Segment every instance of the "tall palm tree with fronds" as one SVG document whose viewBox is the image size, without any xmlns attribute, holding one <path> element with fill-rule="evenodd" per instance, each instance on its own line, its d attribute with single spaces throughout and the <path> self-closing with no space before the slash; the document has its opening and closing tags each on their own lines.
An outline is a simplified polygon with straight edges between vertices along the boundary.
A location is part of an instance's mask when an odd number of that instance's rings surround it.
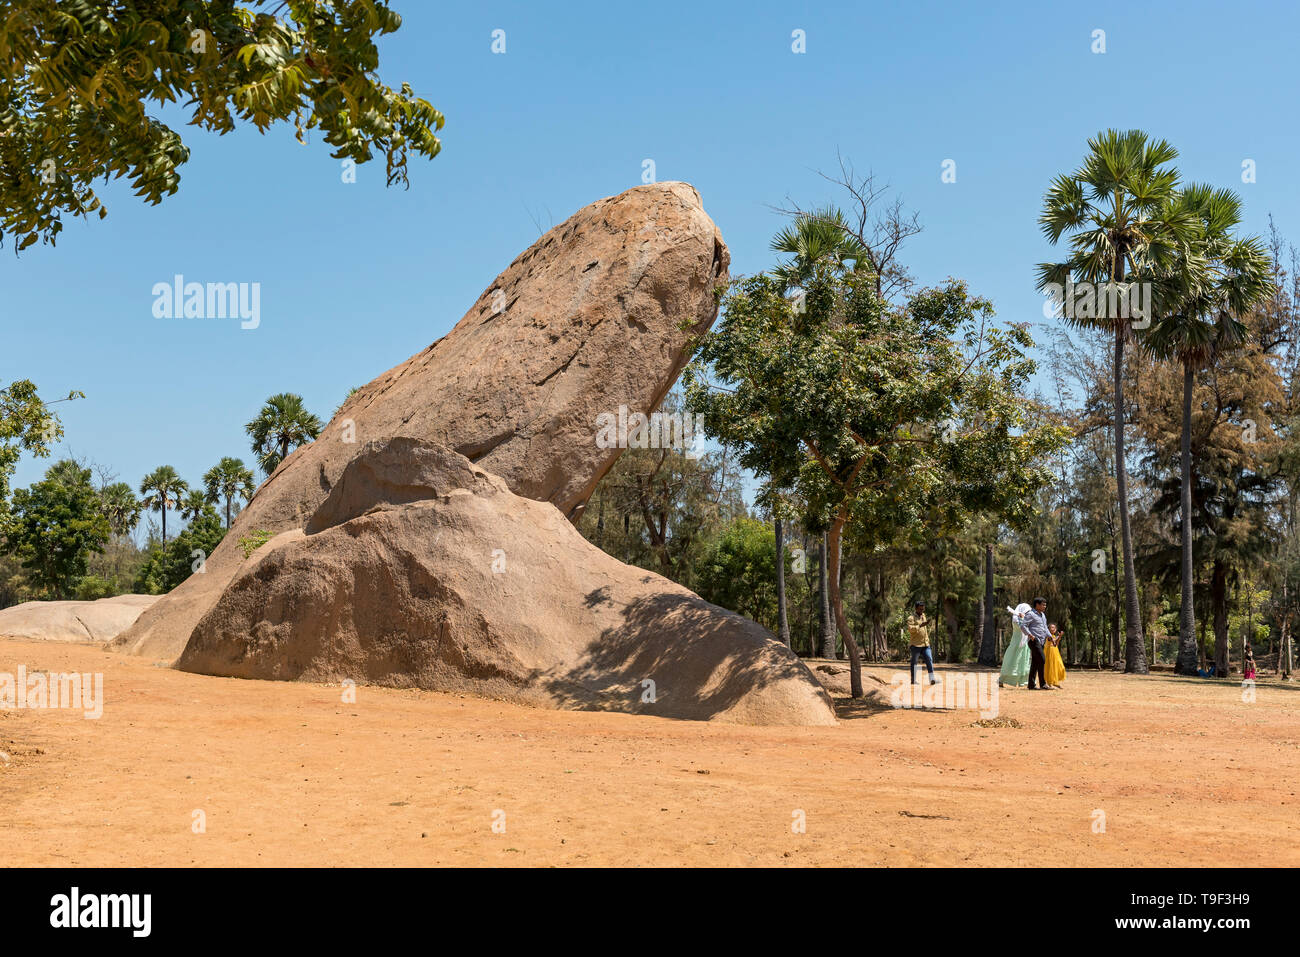
<svg viewBox="0 0 1300 957">
<path fill-rule="evenodd" d="M 226 456 L 204 474 L 203 479 L 208 500 L 214 503 L 224 501 L 226 525 L 229 529 L 232 519 L 231 509 L 233 501 L 237 498 L 242 498 L 246 502 L 250 500 L 255 489 L 253 472 L 245 466 L 242 459 Z"/>
<path fill-rule="evenodd" d="M 246 431 L 252 440 L 252 449 L 266 475 L 270 476 L 286 456 L 295 448 L 318 437 L 323 427 L 321 420 L 307 410 L 300 394 L 282 393 L 270 397 L 257 416 L 246 425 Z"/>
<path fill-rule="evenodd" d="M 113 535 L 121 537 L 127 535 L 137 526 L 144 506 L 136 497 L 130 485 L 124 482 L 115 482 L 104 487 L 100 492 L 101 509 L 108 520 Z"/>
<path fill-rule="evenodd" d="M 167 540 L 166 526 L 167 508 L 179 506 L 182 496 L 189 492 L 189 486 L 170 465 L 158 467 L 143 479 L 140 488 L 140 494 L 144 496 L 143 506 L 149 510 L 161 513 L 163 543 Z"/>
<path fill-rule="evenodd" d="M 1271 259 L 1263 242 L 1256 237 L 1236 238 L 1232 232 L 1241 222 L 1241 199 L 1232 191 L 1195 183 L 1181 191 L 1174 203 L 1195 218 L 1198 232 L 1183 255 L 1177 256 L 1165 279 L 1169 292 L 1165 298 L 1179 303 L 1175 309 L 1161 316 L 1143 342 L 1156 357 L 1180 362 L 1183 373 L 1180 499 L 1181 531 L 1181 595 L 1178 655 L 1174 671 L 1183 674 L 1195 674 L 1199 657 L 1195 627 L 1191 437 L 1195 373 L 1222 351 L 1243 343 L 1248 331 L 1238 317 L 1273 294 Z"/>
<path fill-rule="evenodd" d="M 1039 222 L 1044 236 L 1054 245 L 1067 237 L 1071 255 L 1063 262 L 1039 264 L 1039 289 L 1065 288 L 1068 282 L 1089 282 L 1096 293 L 1134 280 L 1153 282 L 1178 250 L 1186 247 L 1195 229 L 1193 220 L 1173 204 L 1180 174 L 1171 164 L 1178 154 L 1165 140 L 1151 140 L 1145 132 L 1109 130 L 1088 140 L 1089 152 L 1076 172 L 1056 177 L 1047 193 Z M 1086 317 L 1067 310 L 1067 320 L 1077 325 L 1105 329 L 1114 335 L 1113 379 L 1115 468 L 1125 584 L 1126 626 L 1126 673 L 1148 672 L 1137 587 L 1128 502 L 1123 381 L 1125 344 L 1132 334 L 1132 317 L 1103 308 Z"/>
</svg>

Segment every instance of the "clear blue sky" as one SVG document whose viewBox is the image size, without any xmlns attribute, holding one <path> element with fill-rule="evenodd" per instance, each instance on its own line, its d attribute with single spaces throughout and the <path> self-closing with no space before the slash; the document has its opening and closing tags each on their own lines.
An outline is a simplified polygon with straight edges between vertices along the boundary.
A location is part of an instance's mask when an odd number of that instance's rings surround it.
<svg viewBox="0 0 1300 957">
<path fill-rule="evenodd" d="M 813 170 L 832 168 L 837 149 L 893 185 L 926 226 L 904 255 L 923 284 L 958 275 L 993 301 L 1004 320 L 1043 321 L 1032 268 L 1050 254 L 1034 223 L 1048 179 L 1080 162 L 1087 137 L 1106 127 L 1140 127 L 1175 143 L 1185 177 L 1237 188 L 1245 198 L 1249 230 L 1263 233 L 1270 211 L 1283 231 L 1300 245 L 1300 125 L 1294 121 L 1300 17 L 1291 3 L 793 3 L 517 4 L 451 5 L 395 0 L 405 26 L 383 42 L 381 76 L 392 86 L 406 80 L 448 116 L 439 158 L 412 162 L 410 191 L 385 188 L 382 160 L 360 167 L 356 184 L 344 184 L 325 144 L 297 145 L 290 129 L 214 136 L 183 128 L 191 153 L 179 193 L 155 208 L 139 204 L 121 182 L 103 190 L 111 212 L 104 222 L 69 223 L 57 246 L 0 251 L 0 313 L 4 326 L 0 381 L 32 377 L 48 399 L 79 388 L 88 398 L 59 406 L 68 436 L 61 449 L 110 466 L 132 485 L 159 464 L 173 464 L 192 484 L 224 454 L 252 460 L 242 427 L 272 392 L 296 391 L 325 419 L 346 393 L 445 334 L 499 271 L 546 228 L 587 203 L 640 183 L 643 159 L 654 159 L 659 179 L 694 183 L 732 250 L 734 272 L 753 272 L 772 264 L 767 242 L 783 221 L 767 207 L 788 195 L 808 205 L 838 198 Z M 180 273 L 196 281 L 260 282 L 262 326 L 243 331 L 235 320 L 154 319 L 151 287 Z M 37 480 L 49 461 L 23 459 L 15 484 Z M 491 53 L 491 32 L 505 29 L 507 53 Z M 1241 163 L 1257 163 L 1257 183 L 1241 183 Z M 1105 30 L 1107 53 L 1091 53 L 1094 29 Z M 805 30 L 807 53 L 791 52 L 794 29 Z M 945 159 L 956 161 L 957 182 L 940 182 Z"/>
</svg>

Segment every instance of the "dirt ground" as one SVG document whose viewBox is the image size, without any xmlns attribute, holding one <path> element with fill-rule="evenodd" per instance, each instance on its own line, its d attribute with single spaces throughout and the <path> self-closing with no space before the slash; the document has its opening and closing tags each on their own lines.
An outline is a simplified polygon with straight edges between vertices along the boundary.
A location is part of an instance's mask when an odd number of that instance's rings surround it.
<svg viewBox="0 0 1300 957">
<path fill-rule="evenodd" d="M 0 710 L 0 858 L 7 865 L 490 865 L 1010 865 L 1299 865 L 1300 689 L 1261 682 L 1255 703 L 1244 703 L 1237 682 L 1074 672 L 1057 692 L 1002 691 L 998 715 L 1021 725 L 980 727 L 972 710 L 899 710 L 839 701 L 841 724 L 832 728 L 758 728 L 610 714 L 540 711 L 462 696 L 360 687 L 349 705 L 338 687 L 214 678 L 183 673 L 96 647 L 0 640 L 0 670 L 103 672 L 105 706 L 98 721 L 69 710 Z M 874 668 L 885 682 L 898 669 Z"/>
</svg>

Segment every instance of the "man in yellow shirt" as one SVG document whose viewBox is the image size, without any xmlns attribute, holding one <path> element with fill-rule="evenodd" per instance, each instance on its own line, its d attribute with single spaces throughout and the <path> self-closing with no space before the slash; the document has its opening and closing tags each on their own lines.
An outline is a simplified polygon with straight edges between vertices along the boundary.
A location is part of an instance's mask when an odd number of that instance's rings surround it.
<svg viewBox="0 0 1300 957">
<path fill-rule="evenodd" d="M 925 605 L 923 601 L 917 601 L 914 606 L 914 613 L 907 618 L 911 659 L 910 663 L 911 683 L 916 684 L 916 667 L 919 659 L 924 659 L 931 685 L 938 684 L 934 672 L 932 652 L 930 645 L 930 632 L 931 624 L 925 615 Z"/>
</svg>

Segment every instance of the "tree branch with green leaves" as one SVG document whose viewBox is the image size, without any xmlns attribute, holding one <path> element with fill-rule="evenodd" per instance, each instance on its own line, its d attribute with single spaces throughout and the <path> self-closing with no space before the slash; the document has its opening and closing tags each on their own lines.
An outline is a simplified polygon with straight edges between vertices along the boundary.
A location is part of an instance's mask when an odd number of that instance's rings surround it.
<svg viewBox="0 0 1300 957">
<path fill-rule="evenodd" d="M 154 205 L 176 192 L 189 151 L 178 134 L 149 111 L 176 102 L 190 112 L 189 125 L 223 135 L 245 122 L 264 132 L 278 122 L 292 121 L 301 143 L 307 131 L 320 128 L 334 158 L 363 163 L 382 153 L 389 185 L 408 185 L 408 153 L 433 158 L 439 151 L 443 115 L 404 83 L 396 90 L 379 80 L 376 38 L 399 29 L 402 18 L 382 0 L 292 0 L 271 6 L 259 0 L 162 0 L 143 4 L 124 0 L 12 0 L 0 15 L 0 238 L 11 236 L 18 251 L 42 240 L 54 245 L 66 215 L 103 218 L 107 212 L 92 184 L 126 176 L 136 195 Z"/>
</svg>

